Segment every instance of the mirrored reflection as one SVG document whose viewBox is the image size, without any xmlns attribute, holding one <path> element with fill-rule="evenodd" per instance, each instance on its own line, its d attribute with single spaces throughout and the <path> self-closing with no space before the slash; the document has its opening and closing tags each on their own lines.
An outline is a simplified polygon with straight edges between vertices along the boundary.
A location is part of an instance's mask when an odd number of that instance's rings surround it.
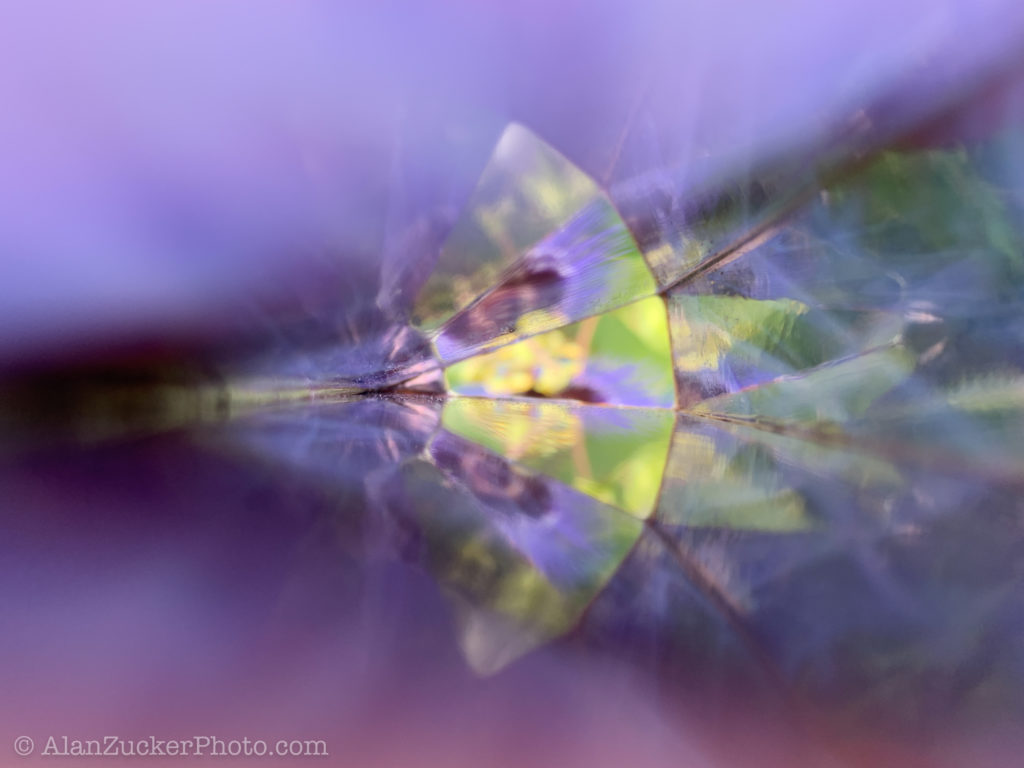
<svg viewBox="0 0 1024 768">
<path fill-rule="evenodd" d="M 723 447 L 720 430 L 681 420 L 674 435 L 655 519 L 667 524 L 727 529 L 796 532 L 810 529 L 817 523 L 809 512 L 804 498 L 780 477 L 770 453 L 751 445 Z"/>
<path fill-rule="evenodd" d="M 962 384 L 921 394 L 914 398 L 896 398 L 871 410 L 867 417 L 847 425 L 844 435 L 851 441 L 872 446 L 876 450 L 949 471 L 968 471 L 981 479 L 1020 484 L 1024 479 L 1024 378 L 1012 375 L 966 378 Z"/>
<path fill-rule="evenodd" d="M 993 483 L 968 471 L 936 471 L 876 456 L 873 451 L 826 445 L 748 427 L 681 419 L 676 430 L 657 512 L 647 524 L 662 546 L 639 546 L 588 616 L 588 627 L 615 653 L 661 653 L 656 674 L 711 687 L 737 673 L 745 674 L 744 690 L 758 691 L 758 680 L 797 709 L 826 705 L 829 720 L 906 729 L 1024 709 L 1018 619 L 1024 600 L 1011 585 L 1013 565 L 1024 553 L 1024 536 L 1018 524 L 1023 508 L 1014 485 Z M 613 640 L 619 632 L 629 637 L 629 643 Z"/>
<path fill-rule="evenodd" d="M 675 419 L 675 412 L 664 409 L 620 408 L 535 400 L 495 400 L 467 397 L 452 397 L 446 402 L 441 422 L 446 430 L 484 446 L 518 464 L 551 477 L 594 498 L 617 507 L 639 518 L 646 518 L 653 510 L 660 485 Z"/>
<path fill-rule="evenodd" d="M 876 455 L 870 449 L 818 442 L 790 434 L 776 433 L 743 424 L 726 424 L 680 416 L 673 440 L 655 519 L 664 525 L 784 533 L 816 532 L 831 526 L 857 526 L 864 529 L 894 522 L 893 509 L 884 514 L 877 510 L 868 515 L 855 505 L 858 495 L 869 492 L 877 505 L 893 507 L 910 488 L 902 465 Z M 828 494 L 842 488 L 843 494 L 832 500 Z"/>
<path fill-rule="evenodd" d="M 396 465 L 422 453 L 430 438 L 440 427 L 442 400 L 431 396 L 399 397 L 343 397 L 337 400 L 267 409 L 246 414 L 220 428 L 209 428 L 199 433 L 201 438 L 217 448 L 290 467 L 314 482 L 323 482 L 347 492 L 357 514 L 372 514 L 366 494 L 367 477 L 390 474 Z"/>
<path fill-rule="evenodd" d="M 373 494 L 394 517 L 418 530 L 414 557 L 434 575 L 452 600 L 461 648 L 473 670 L 491 675 L 532 649 L 570 630 L 618 567 L 640 534 L 640 521 L 552 479 L 520 468 L 482 447 L 443 432 L 432 441 L 426 457 L 406 463 Z"/>
<path fill-rule="evenodd" d="M 438 427 L 441 403 L 433 399 L 419 397 L 363 400 L 249 416 L 225 435 L 208 435 L 212 444 L 290 467 L 337 504 L 322 511 L 328 519 L 346 518 L 345 528 L 363 530 L 364 557 L 397 557 L 421 567 L 435 579 L 450 600 L 462 651 L 469 665 L 480 674 L 491 675 L 526 653 L 574 628 L 586 607 L 610 579 L 640 535 L 643 522 L 566 484 L 524 467 Z"/>
<path fill-rule="evenodd" d="M 537 400 L 388 396 L 248 413 L 227 424 L 203 426 L 195 439 L 274 481 L 296 498 L 309 499 L 299 526 L 319 542 L 325 529 L 341 531 L 321 546 L 337 547 L 356 562 L 400 562 L 422 572 L 443 596 L 462 657 L 475 674 L 502 674 L 551 643 L 578 650 L 593 664 L 627 664 L 666 690 L 695 696 L 707 707 L 747 706 L 804 718 L 809 710 L 853 728 L 887 722 L 903 730 L 1024 709 L 1019 623 L 1024 604 L 1013 583 L 1014 564 L 1024 557 L 1020 479 L 985 477 L 965 463 L 953 469 L 874 450 L 869 421 L 854 419 L 845 445 L 750 425 L 676 415 L 671 410 L 610 407 Z M 1006 386 L 979 395 L 965 388 L 954 401 L 963 414 L 982 413 L 999 401 L 998 421 L 1019 405 L 1014 388 Z M 628 494 L 649 484 L 654 490 L 644 505 Z M 326 582 L 319 599 L 330 600 L 336 585 Z"/>
<path fill-rule="evenodd" d="M 723 591 L 716 592 L 693 564 L 682 556 L 674 537 L 648 523 L 642 536 L 618 572 L 589 608 L 577 632 L 580 644 L 605 663 L 625 663 L 654 679 L 660 691 L 687 690 L 699 703 L 701 710 L 711 715 L 752 707 L 766 718 L 789 707 L 787 690 L 771 659 L 752 636 L 739 609 L 730 605 Z"/>
<path fill-rule="evenodd" d="M 659 297 L 651 297 L 605 314 L 515 343 L 491 353 L 470 358 L 446 369 L 446 379 L 450 391 L 470 395 L 517 395 L 571 399 L 594 403 L 609 403 L 640 406 L 671 407 L 675 400 L 669 335 L 664 304 Z"/>
<path fill-rule="evenodd" d="M 954 487 L 959 503 L 952 506 L 928 497 L 917 509 L 916 521 L 873 526 L 873 514 L 883 513 L 867 487 L 852 504 L 848 498 L 831 508 L 823 495 L 817 502 L 835 522 L 811 533 L 791 534 L 679 527 L 667 537 L 686 565 L 685 571 L 738 630 L 752 657 L 760 660 L 782 688 L 799 700 L 825 706 L 830 720 L 904 730 L 1022 710 L 1019 625 L 1021 598 L 1007 581 L 1007 568 L 1021 556 L 1022 540 L 992 507 L 1006 504 L 1006 494 L 978 487 Z M 658 615 L 658 602 L 634 609 Z"/>
</svg>

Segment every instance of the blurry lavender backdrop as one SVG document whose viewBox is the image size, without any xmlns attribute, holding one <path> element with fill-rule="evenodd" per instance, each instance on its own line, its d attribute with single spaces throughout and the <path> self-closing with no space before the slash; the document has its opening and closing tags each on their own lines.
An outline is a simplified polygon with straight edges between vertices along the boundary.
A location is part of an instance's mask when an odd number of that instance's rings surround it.
<svg viewBox="0 0 1024 768">
<path fill-rule="evenodd" d="M 1010 0 L 905 2 L 501 3 L 43 2 L 0 8 L 0 739 L 192 736 L 325 739 L 331 765 L 1010 765 L 1024 743 L 1024 508 L 1019 498 L 1024 475 L 1024 7 Z M 6 765 L 48 760 L 0 747 Z"/>
</svg>

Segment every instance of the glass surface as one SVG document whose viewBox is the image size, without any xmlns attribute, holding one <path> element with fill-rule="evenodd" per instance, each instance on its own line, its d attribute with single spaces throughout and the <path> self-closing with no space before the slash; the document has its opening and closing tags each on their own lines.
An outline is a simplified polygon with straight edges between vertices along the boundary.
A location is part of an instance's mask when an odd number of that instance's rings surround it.
<svg viewBox="0 0 1024 768">
<path fill-rule="evenodd" d="M 1024 104 L 1018 60 L 1024 13 L 1011 4 L 911 3 L 882 8 L 665 10 L 539 7 L 344 16 L 365 38 L 321 46 L 305 22 L 231 18 L 241 63 L 217 74 L 228 81 L 261 62 L 269 40 L 307 30 L 275 65 L 258 68 L 252 94 L 277 93 L 265 137 L 244 146 L 226 125 L 184 119 L 220 105 L 262 126 L 239 91 L 205 87 L 198 74 L 163 113 L 130 86 L 132 57 L 118 47 L 87 83 L 134 119 L 106 133 L 82 119 L 82 148 L 95 130 L 117 147 L 102 184 L 72 206 L 65 226 L 0 199 L 0 248 L 32 263 L 0 292 L 0 738 L 62 734 L 172 737 L 190 733 L 328 740 L 331 765 L 1011 766 L 1024 747 Z M 76 179 L 74 141 L 53 162 L 31 164 L 41 200 Z M 266 190 L 243 172 L 280 146 L 300 182 Z M 46 323 L 22 308 L 45 281 L 32 260 L 38 252 L 60 288 Z M 91 275 L 89 253 L 123 284 L 150 287 L 122 293 Z M 830 36 L 785 32 L 775 17 L 827 26 Z M 179 43 L 208 31 L 203 17 L 183 12 Z M 122 39 L 113 33 L 79 41 L 86 53 Z M 323 70 L 366 78 L 341 91 Z M 205 161 L 222 184 L 190 185 Z M 164 39 L 139 29 L 133 52 Z M 125 253 L 156 254 L 146 270 Z M 56 46 L 54 72 L 71 67 Z"/>
</svg>

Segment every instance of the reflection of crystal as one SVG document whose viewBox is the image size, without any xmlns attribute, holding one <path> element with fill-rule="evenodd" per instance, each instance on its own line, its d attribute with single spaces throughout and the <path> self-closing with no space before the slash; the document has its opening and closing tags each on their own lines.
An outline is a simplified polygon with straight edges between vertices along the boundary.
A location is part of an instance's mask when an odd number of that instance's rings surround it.
<svg viewBox="0 0 1024 768">
<path fill-rule="evenodd" d="M 542 473 L 640 518 L 647 517 L 653 509 L 660 484 L 674 420 L 674 413 L 667 409 L 627 408 L 622 409 L 557 402 L 450 398 L 443 411 L 442 424 L 447 430 L 485 446 L 527 468 Z"/>
</svg>

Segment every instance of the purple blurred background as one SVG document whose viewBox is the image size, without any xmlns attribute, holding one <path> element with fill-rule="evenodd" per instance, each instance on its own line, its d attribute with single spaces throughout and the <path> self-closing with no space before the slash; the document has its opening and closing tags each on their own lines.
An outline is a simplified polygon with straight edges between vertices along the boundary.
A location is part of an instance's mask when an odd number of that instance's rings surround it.
<svg viewBox="0 0 1024 768">
<path fill-rule="evenodd" d="M 336 342 L 340 303 L 349 317 L 362 309 L 402 314 L 425 264 L 433 258 L 506 123 L 520 120 L 613 191 L 666 176 L 677 186 L 792 151 L 811 152 L 831 135 L 870 118 L 884 139 L 954 106 L 1018 65 L 1024 10 L 1013 0 L 872 2 L 554 3 L 439 3 L 102 2 L 44 2 L 4 7 L 0 27 L 0 179 L 0 366 L 21 368 L 110 351 L 153 354 L 162 349 L 271 350 L 285 327 L 329 326 L 322 334 Z"/>
<path fill-rule="evenodd" d="M 330 378 L 332 354 L 376 362 L 351 325 L 372 337 L 400 321 L 507 122 L 521 121 L 616 194 L 663 176 L 678 186 L 777 156 L 816 150 L 859 121 L 871 120 L 881 140 L 933 143 L 1018 121 L 1024 6 L 1017 0 L 870 0 L 670 3 L 518 2 L 56 2 L 42 0 L 0 8 L 0 372 L 12 376 L 101 364 L 182 359 Z M 381 550 L 382 523 L 358 494 L 338 496 L 338 486 L 368 470 L 348 455 L 338 458 L 338 481 L 330 486 L 246 446 L 251 435 L 212 435 L 199 430 L 84 450 L 74 446 L 25 455 L 5 452 L 0 470 L 0 765 L 30 764 L 7 748 L 16 735 L 98 734 L 326 739 L 333 765 L 895 765 L 906 766 L 1011 765 L 1024 741 L 1014 717 L 916 733 L 850 728 L 827 713 L 793 712 L 745 684 L 715 692 L 660 685 L 657 657 L 640 673 L 616 651 L 577 653 L 588 641 L 576 636 L 534 654 L 493 680 L 476 679 L 458 653 L 450 613 L 431 577 Z M 304 439 L 285 435 L 275 445 L 303 456 Z M 376 437 L 353 449 L 372 453 Z"/>
</svg>

